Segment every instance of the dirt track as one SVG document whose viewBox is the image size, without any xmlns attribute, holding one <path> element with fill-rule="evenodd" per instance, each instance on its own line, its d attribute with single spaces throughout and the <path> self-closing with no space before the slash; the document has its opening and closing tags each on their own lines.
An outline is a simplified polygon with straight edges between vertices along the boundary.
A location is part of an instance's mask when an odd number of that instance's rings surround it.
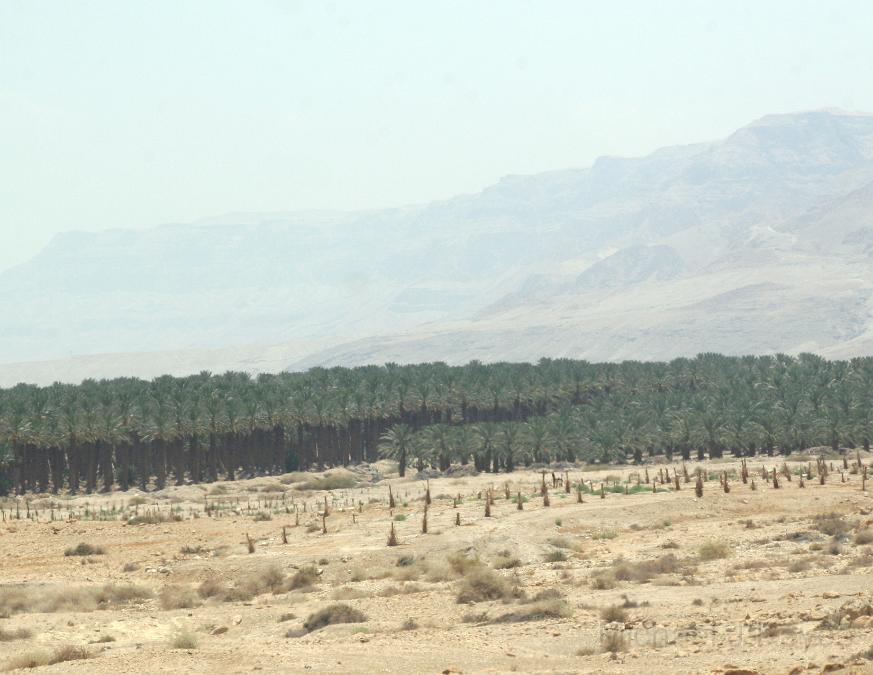
<svg viewBox="0 0 873 675">
<path fill-rule="evenodd" d="M 873 662 L 857 655 L 873 646 L 873 620 L 849 615 L 840 627 L 822 629 L 823 620 L 837 610 L 863 606 L 873 591 L 873 550 L 857 536 L 873 518 L 873 502 L 856 474 L 842 484 L 836 471 L 822 487 L 815 478 L 799 489 L 797 476 L 775 489 L 760 479 L 760 462 L 751 466 L 757 490 L 733 477 L 726 495 L 716 479 L 705 482 L 703 499 L 696 499 L 693 482 L 655 494 L 584 494 L 584 504 L 549 481 L 550 507 L 544 507 L 538 490 L 542 477 L 536 472 L 433 479 L 427 534 L 420 534 L 426 482 L 394 475 L 372 484 L 368 472 L 350 472 L 362 486 L 325 492 L 297 490 L 302 476 L 270 477 L 209 486 L 174 487 L 133 500 L 137 492 L 56 500 L 32 498 L 41 522 L 8 520 L 0 525 L 0 593 L 22 586 L 29 596 L 48 597 L 105 584 L 135 584 L 157 594 L 168 587 L 195 599 L 191 608 L 164 609 L 158 596 L 123 604 L 111 600 L 106 608 L 60 606 L 53 611 L 13 610 L 0 629 L 29 629 L 30 638 L 0 642 L 0 664 L 26 653 L 49 652 L 61 645 L 87 645 L 94 658 L 41 667 L 33 671 L 96 673 L 123 672 L 447 672 L 724 672 L 740 668 L 766 673 L 811 672 L 873 672 Z M 309 564 L 321 571 L 314 586 L 238 600 L 202 599 L 195 592 L 203 581 L 216 580 L 231 588 L 275 565 L 288 575 Z M 496 572 L 513 588 L 513 596 L 465 605 L 455 601 L 464 576 L 446 563 L 446 556 L 460 552 L 495 568 L 498 561 L 514 561 Z M 366 622 L 331 625 L 306 634 L 302 623 L 314 610 L 341 601 L 365 613 Z M 524 611 L 538 592 L 556 588 L 567 616 L 506 622 L 505 615 Z M 137 525 L 91 517 L 118 518 L 125 513 L 176 512 L 183 520 Z M 624 478 L 635 471 L 628 466 L 601 471 L 570 470 L 571 481 L 592 479 L 596 489 L 607 475 Z M 392 518 L 387 502 L 389 483 L 397 500 L 397 548 L 385 546 Z M 815 515 L 842 514 L 843 530 L 835 540 Z M 65 557 L 64 551 L 82 542 L 105 547 L 105 554 Z M 610 623 L 601 617 L 603 607 L 627 604 L 621 621 Z M 195 635 L 196 649 L 174 648 L 170 642 L 182 631 Z M 642 579 L 634 563 L 662 559 L 661 568 Z M 620 652 L 603 651 L 604 636 L 621 633 Z M 322 534 L 319 515 L 329 494 L 328 534 Z M 495 499 L 490 519 L 484 516 L 485 495 L 492 485 Z M 709 560 L 701 545 L 726 543 L 727 553 L 712 546 Z M 731 462 L 708 464 L 710 471 L 736 468 Z M 521 512 L 514 501 L 519 490 L 527 499 Z M 257 511 L 271 512 L 271 520 L 255 521 Z M 255 553 L 247 553 L 246 533 L 254 540 Z M 412 565 L 397 566 L 403 556 L 413 556 Z M 104 635 L 115 641 L 88 645 Z M 513 499 L 503 497 L 507 480 Z M 290 541 L 281 543 L 283 525 Z M 210 501 L 213 516 L 202 513 Z M 452 496 L 464 497 L 455 509 Z"/>
</svg>

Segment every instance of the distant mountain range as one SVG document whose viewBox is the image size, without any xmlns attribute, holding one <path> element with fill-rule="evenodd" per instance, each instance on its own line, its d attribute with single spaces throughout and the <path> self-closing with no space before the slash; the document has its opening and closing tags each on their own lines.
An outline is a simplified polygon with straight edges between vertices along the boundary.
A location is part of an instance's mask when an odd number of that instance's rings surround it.
<svg viewBox="0 0 873 675">
<path fill-rule="evenodd" d="M 765 116 L 718 142 L 661 149 L 644 158 L 601 157 L 589 168 L 507 177 L 479 193 L 414 207 L 351 213 L 236 214 L 192 224 L 59 235 L 33 260 L 0 274 L 0 384 L 125 375 L 150 376 L 210 369 L 270 370 L 392 361 L 530 360 L 566 356 L 595 360 L 664 359 L 706 351 L 754 353 L 815 351 L 833 357 L 873 354 L 873 116 L 831 111 Z"/>
</svg>

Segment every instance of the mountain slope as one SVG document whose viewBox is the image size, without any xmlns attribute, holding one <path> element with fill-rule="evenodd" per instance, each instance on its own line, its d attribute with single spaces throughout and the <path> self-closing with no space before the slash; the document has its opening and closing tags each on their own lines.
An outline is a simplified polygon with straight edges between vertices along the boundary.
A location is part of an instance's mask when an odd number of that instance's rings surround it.
<svg viewBox="0 0 873 675">
<path fill-rule="evenodd" d="M 26 265 L 0 273 L 0 352 L 5 363 L 53 360 L 51 367 L 33 368 L 34 377 L 79 378 L 83 373 L 120 374 L 133 366 L 146 376 L 169 366 L 177 373 L 204 367 L 258 369 L 287 353 L 289 367 L 386 361 L 532 359 L 544 356 L 575 356 L 595 359 L 662 358 L 713 350 L 732 353 L 815 350 L 841 355 L 872 346 L 870 297 L 873 286 L 873 116 L 820 111 L 764 117 L 718 142 L 661 149 L 644 158 L 600 158 L 589 168 L 507 177 L 481 192 L 421 206 L 358 213 L 236 214 L 209 221 L 143 230 L 63 234 Z M 27 376 L 28 366 L 0 367 L 0 382 Z M 64 358 L 96 354 L 66 370 Z"/>
</svg>

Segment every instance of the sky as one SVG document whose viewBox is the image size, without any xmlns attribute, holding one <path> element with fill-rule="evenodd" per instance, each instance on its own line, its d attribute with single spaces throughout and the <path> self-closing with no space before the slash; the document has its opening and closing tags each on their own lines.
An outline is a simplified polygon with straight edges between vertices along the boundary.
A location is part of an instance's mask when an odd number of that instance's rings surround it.
<svg viewBox="0 0 873 675">
<path fill-rule="evenodd" d="M 376 208 L 429 201 L 481 189 L 505 175 L 587 166 L 599 155 L 642 155 L 664 145 L 719 139 L 763 114 L 834 107 L 873 112 L 873 4 L 868 1 L 637 1 L 585 2 L 578 0 L 351 0 L 347 1 L 211 0 L 0 0 L 0 270 L 29 259 L 58 232 L 185 222 L 230 212 Z"/>
</svg>

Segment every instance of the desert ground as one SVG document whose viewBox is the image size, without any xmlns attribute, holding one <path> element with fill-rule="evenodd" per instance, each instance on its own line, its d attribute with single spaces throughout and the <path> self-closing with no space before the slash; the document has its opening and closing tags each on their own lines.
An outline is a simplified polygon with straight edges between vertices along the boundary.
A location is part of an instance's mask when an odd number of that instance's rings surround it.
<svg viewBox="0 0 873 675">
<path fill-rule="evenodd" d="M 38 495 L 3 500 L 0 532 L 0 669 L 33 668 L 25 672 L 315 672 L 492 673 L 515 672 L 778 673 L 873 672 L 873 504 L 860 469 L 845 470 L 837 455 L 824 460 L 829 472 L 822 486 L 815 457 L 749 459 L 747 483 L 737 460 L 697 462 L 679 463 L 600 467 L 575 466 L 479 475 L 398 476 L 392 463 L 167 488 L 161 491 L 69 496 Z M 698 468 L 703 477 L 701 498 L 696 493 Z M 427 533 L 422 531 L 428 492 Z M 393 526 L 397 545 L 387 545 Z"/>
</svg>

